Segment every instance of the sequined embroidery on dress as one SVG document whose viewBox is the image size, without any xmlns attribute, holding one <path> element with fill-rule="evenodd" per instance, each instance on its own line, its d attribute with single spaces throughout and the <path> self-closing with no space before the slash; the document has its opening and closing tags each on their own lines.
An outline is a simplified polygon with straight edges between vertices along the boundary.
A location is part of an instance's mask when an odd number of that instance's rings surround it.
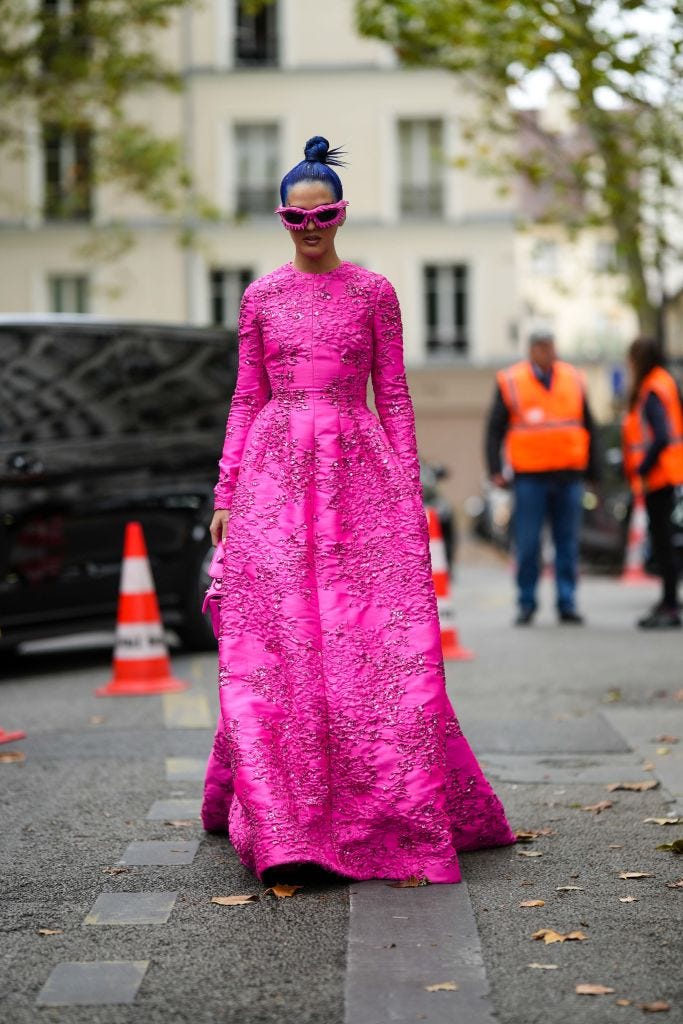
<svg viewBox="0 0 683 1024">
<path fill-rule="evenodd" d="M 347 262 L 323 275 L 305 274 L 288 264 L 248 286 L 240 310 L 238 380 L 230 408 L 214 506 L 231 509 L 225 552 L 219 636 L 219 720 L 206 777 L 202 817 L 206 829 L 226 831 L 242 862 L 257 875 L 278 864 L 307 861 L 355 879 L 421 877 L 437 883 L 460 880 L 456 851 L 515 842 L 502 808 L 462 734 L 446 692 L 437 609 L 430 564 L 428 528 L 422 504 L 413 409 L 405 377 L 400 309 L 395 291 L 386 278 Z M 372 381 L 377 417 L 366 401 L 368 378 Z"/>
</svg>

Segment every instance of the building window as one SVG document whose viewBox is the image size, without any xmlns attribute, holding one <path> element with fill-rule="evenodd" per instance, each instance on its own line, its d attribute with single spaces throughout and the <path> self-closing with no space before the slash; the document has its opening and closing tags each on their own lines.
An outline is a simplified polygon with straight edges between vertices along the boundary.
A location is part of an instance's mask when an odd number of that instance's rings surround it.
<svg viewBox="0 0 683 1024">
<path fill-rule="evenodd" d="M 278 63 L 277 8 L 276 0 L 265 3 L 257 13 L 249 13 L 248 4 L 235 0 L 235 42 L 234 63 L 238 66 L 274 66 Z"/>
<path fill-rule="evenodd" d="M 559 246 L 555 241 L 541 240 L 536 240 L 533 246 L 531 254 L 531 272 L 536 275 L 543 276 L 553 276 L 558 273 L 559 265 Z"/>
<path fill-rule="evenodd" d="M 467 265 L 454 264 L 452 265 L 429 265 L 424 268 L 424 286 L 427 338 L 427 350 L 429 354 L 466 356 L 470 347 L 469 332 L 468 271 Z"/>
<path fill-rule="evenodd" d="M 244 290 L 254 278 L 251 268 L 225 269 L 216 268 L 210 272 L 210 311 L 212 324 L 224 326 L 236 331 L 238 323 L 239 307 Z"/>
<path fill-rule="evenodd" d="M 443 210 L 443 176 L 442 163 L 443 141 L 443 123 L 439 120 L 401 120 L 398 124 L 400 173 L 400 208 L 403 215 L 440 215 Z"/>
<path fill-rule="evenodd" d="M 90 304 L 89 287 L 89 281 L 86 276 L 70 275 L 49 277 L 49 293 L 50 311 L 54 313 L 88 313 Z"/>
<path fill-rule="evenodd" d="M 43 129 L 44 212 L 47 219 L 71 219 L 88 220 L 92 212 L 92 137 L 90 132 L 65 133 L 56 126 L 45 125 Z"/>
<path fill-rule="evenodd" d="M 236 209 L 238 214 L 271 214 L 278 203 L 279 173 L 279 148 L 278 127 L 274 124 L 262 124 L 260 125 L 236 125 L 235 130 L 235 146 L 237 166 L 237 186 Z"/>
</svg>

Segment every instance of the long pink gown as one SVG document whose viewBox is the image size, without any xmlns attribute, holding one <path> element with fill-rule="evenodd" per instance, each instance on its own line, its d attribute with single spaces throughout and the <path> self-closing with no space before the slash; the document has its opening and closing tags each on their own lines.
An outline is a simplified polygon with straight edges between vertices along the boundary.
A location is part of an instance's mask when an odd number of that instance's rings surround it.
<svg viewBox="0 0 683 1024">
<path fill-rule="evenodd" d="M 456 851 L 514 843 L 501 803 L 484 776 L 463 734 L 447 696 L 426 518 L 421 499 L 413 409 L 405 378 L 400 311 L 394 288 L 380 275 L 346 262 L 326 274 L 307 274 L 288 264 L 250 284 L 240 310 L 238 379 L 229 414 L 214 506 L 231 509 L 226 545 L 218 643 L 220 717 L 206 776 L 202 821 L 208 831 L 226 830 L 241 861 L 260 878 L 267 868 L 307 861 L 353 879 L 412 877 L 450 884 L 460 880 Z M 371 376 L 379 420 L 366 404 L 367 377 Z"/>
</svg>

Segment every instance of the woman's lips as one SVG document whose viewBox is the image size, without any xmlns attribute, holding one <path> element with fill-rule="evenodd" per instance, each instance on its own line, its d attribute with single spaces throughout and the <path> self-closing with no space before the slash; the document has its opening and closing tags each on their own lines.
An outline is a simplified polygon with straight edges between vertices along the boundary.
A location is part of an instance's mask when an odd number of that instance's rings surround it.
<svg viewBox="0 0 683 1024">
<path fill-rule="evenodd" d="M 303 240 L 305 244 L 310 245 L 317 245 L 320 240 L 320 236 L 306 236 Z"/>
</svg>

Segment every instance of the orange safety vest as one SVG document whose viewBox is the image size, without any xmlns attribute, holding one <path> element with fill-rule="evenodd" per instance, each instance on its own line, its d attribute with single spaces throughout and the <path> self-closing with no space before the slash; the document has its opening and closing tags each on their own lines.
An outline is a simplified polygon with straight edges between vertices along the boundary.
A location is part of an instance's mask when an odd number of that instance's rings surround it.
<svg viewBox="0 0 683 1024">
<path fill-rule="evenodd" d="M 656 367 L 642 381 L 634 408 L 629 411 L 624 420 L 622 430 L 625 472 L 633 491 L 638 492 L 642 486 L 645 491 L 653 491 L 669 485 L 677 486 L 683 483 L 683 411 L 677 386 L 673 377 L 663 367 Z M 652 392 L 656 394 L 665 409 L 668 427 L 669 443 L 661 452 L 654 466 L 642 482 L 637 471 L 653 438 L 652 430 L 643 412 L 647 396 Z"/>
<path fill-rule="evenodd" d="M 584 382 L 579 372 L 569 364 L 557 360 L 553 365 L 551 387 L 547 388 L 537 379 L 529 361 L 523 361 L 497 373 L 497 382 L 510 415 L 510 423 L 506 440 L 507 457 L 515 472 L 540 472 L 556 470 L 572 470 L 583 471 L 588 467 L 590 438 L 583 416 L 585 393 Z"/>
</svg>

